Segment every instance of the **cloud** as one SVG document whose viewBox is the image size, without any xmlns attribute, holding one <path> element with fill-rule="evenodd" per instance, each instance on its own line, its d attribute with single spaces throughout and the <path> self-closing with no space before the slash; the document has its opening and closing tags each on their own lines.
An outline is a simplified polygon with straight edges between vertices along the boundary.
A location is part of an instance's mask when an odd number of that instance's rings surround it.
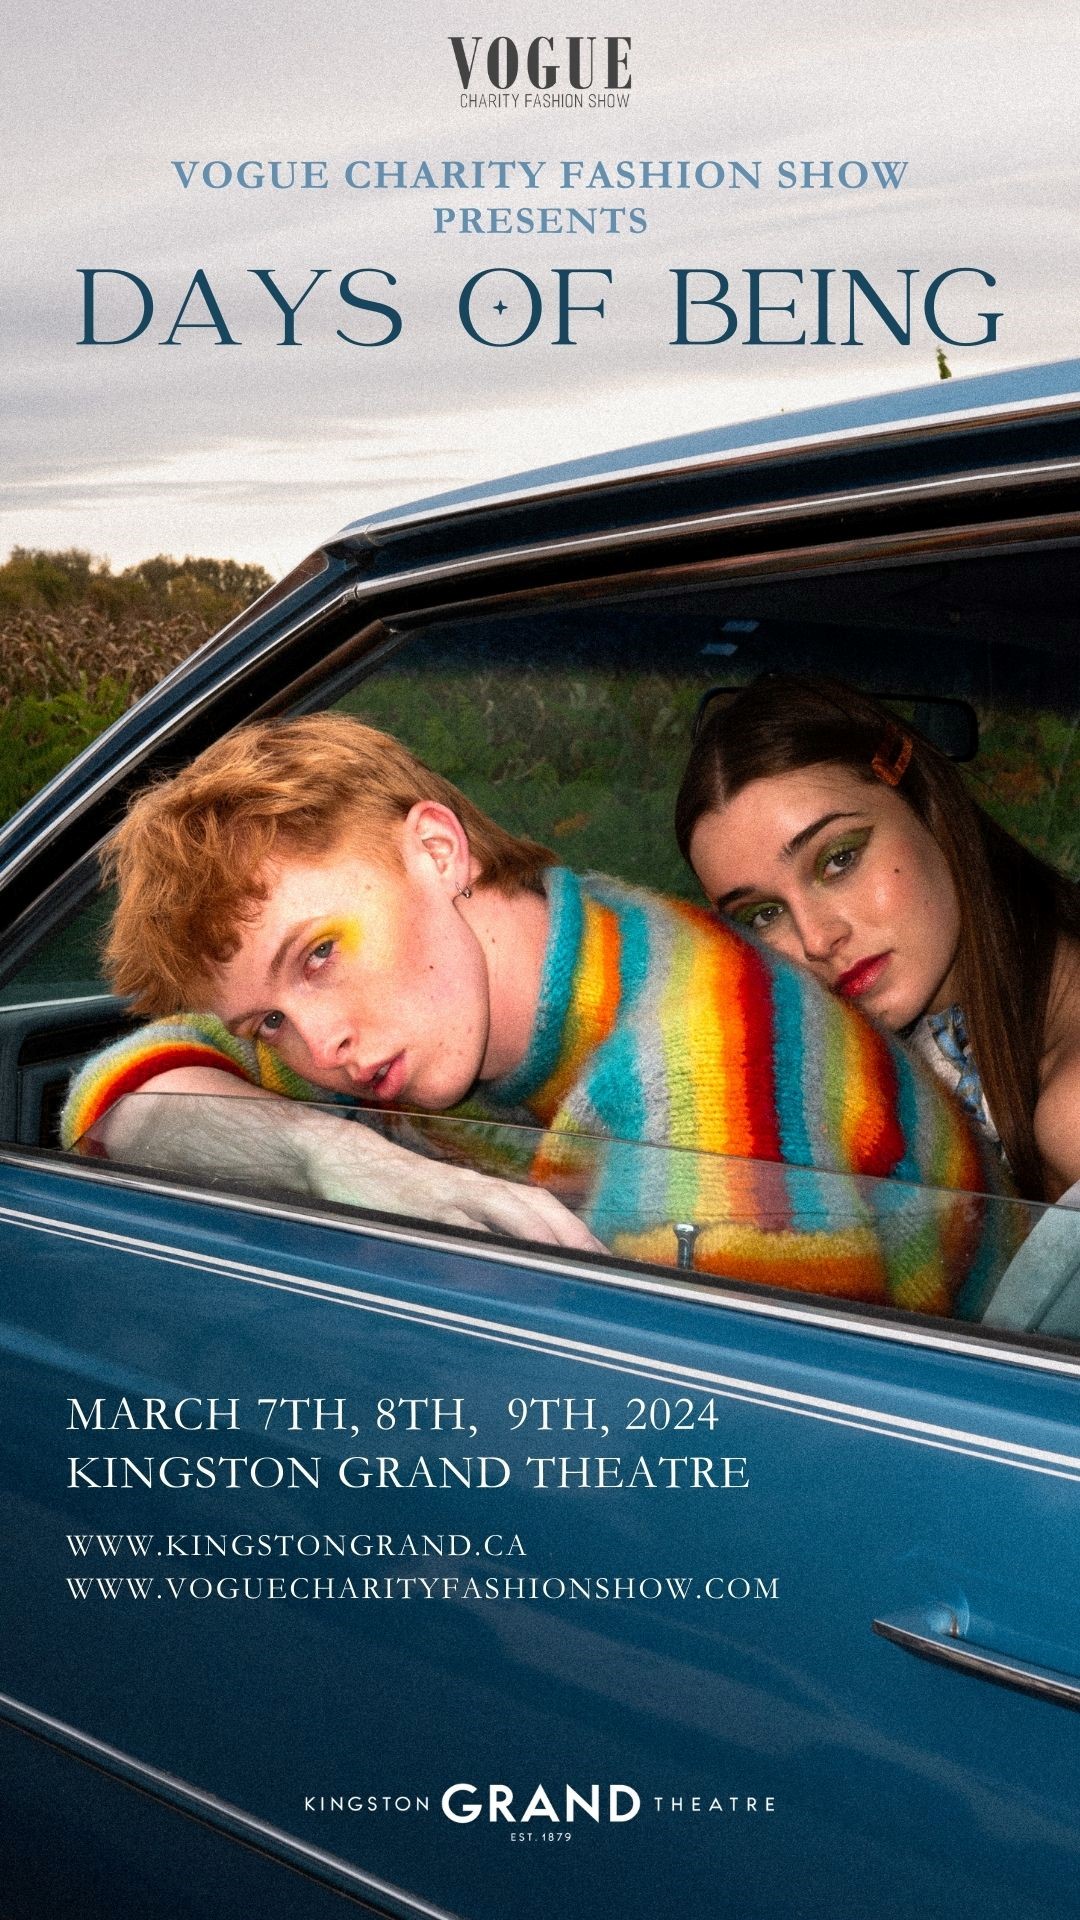
<svg viewBox="0 0 1080 1920">
<path fill-rule="evenodd" d="M 349 0 L 310 0 L 301 34 L 285 0 L 228 9 L 195 0 L 179 15 L 124 0 L 21 9 L 6 102 L 21 143 L 8 274 L 9 439 L 0 538 L 27 544 L 91 543 L 121 562 L 160 548 L 234 549 L 281 567 L 341 520 L 464 481 L 655 434 L 933 378 L 933 340 L 905 350 L 878 324 L 859 349 L 741 345 L 674 348 L 674 265 L 723 269 L 744 312 L 747 266 L 803 267 L 803 289 L 771 282 L 776 305 L 797 293 L 803 316 L 813 266 L 860 266 L 892 301 L 901 267 L 919 267 L 920 282 L 953 263 L 991 268 L 1005 317 L 997 344 L 953 356 L 967 372 L 1063 357 L 1074 349 L 1077 252 L 1072 98 L 1079 23 L 1053 5 L 955 4 L 934 20 L 897 14 L 885 0 L 836 0 L 810 11 L 767 0 L 721 31 L 713 5 L 686 0 L 676 37 L 656 0 L 627 0 L 619 21 L 633 42 L 633 100 L 626 110 L 463 113 L 444 10 L 428 0 L 393 19 Z M 537 188 L 350 191 L 342 180 L 349 159 L 486 162 L 494 157 L 546 162 Z M 468 277 L 494 265 L 527 271 L 542 293 L 544 316 L 533 337 L 514 348 L 478 345 L 460 325 L 457 300 Z M 152 324 L 129 346 L 81 347 L 81 267 L 124 267 L 147 280 L 156 306 Z M 435 208 L 509 209 L 641 208 L 644 232 L 437 235 Z M 329 188 L 183 187 L 171 162 L 324 159 Z M 777 162 L 907 158 L 902 187 L 778 189 Z M 642 160 L 760 162 L 764 186 L 657 190 L 640 184 Z M 399 307 L 402 336 L 388 347 L 348 346 L 336 333 L 379 326 L 340 299 L 340 279 L 365 266 L 395 274 L 352 283 Z M 613 279 L 574 284 L 583 305 L 603 294 L 606 316 L 577 315 L 574 346 L 558 346 L 557 267 L 607 267 Z M 212 328 L 169 334 L 197 266 L 204 269 L 237 347 L 220 346 Z M 631 186 L 565 193 L 555 178 L 560 158 L 637 163 Z M 520 327 L 529 313 L 522 283 L 484 281 L 476 299 L 479 324 Z M 328 270 L 297 311 L 298 347 L 282 347 L 282 314 L 250 269 L 267 267 L 294 301 L 320 266 Z M 469 33 L 514 32 L 514 13 L 478 0 Z M 554 0 L 544 26 L 555 37 L 581 30 L 579 6 Z M 121 323 L 123 282 L 101 280 L 101 314 Z"/>
</svg>

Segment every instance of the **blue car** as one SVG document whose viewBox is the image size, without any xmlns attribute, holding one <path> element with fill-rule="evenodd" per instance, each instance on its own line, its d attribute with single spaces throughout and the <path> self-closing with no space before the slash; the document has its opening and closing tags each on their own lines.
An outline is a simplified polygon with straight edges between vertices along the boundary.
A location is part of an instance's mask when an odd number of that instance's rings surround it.
<svg viewBox="0 0 1080 1920">
<path fill-rule="evenodd" d="M 346 528 L 154 689 L 0 832 L 0 1351 L 5 1547 L 0 1575 L 1 1910 L 11 1920 L 368 1915 L 482 1920 L 707 1915 L 1043 1920 L 1076 1912 L 1080 1855 L 1080 1321 L 1080 1212 L 1016 1201 L 1027 1236 L 977 1325 L 701 1276 L 686 1234 L 681 1263 L 651 1267 L 275 1190 L 256 1166 L 196 1179 L 59 1148 L 57 1123 L 71 1073 L 133 1021 L 101 979 L 98 849 L 133 793 L 247 718 L 338 707 L 394 732 L 507 826 L 553 846 L 565 862 L 694 897 L 671 833 L 672 804 L 701 695 L 783 670 L 829 671 L 889 700 L 970 767 L 998 817 L 1068 872 L 1079 872 L 1080 361 L 687 436 L 441 496 Z"/>
</svg>

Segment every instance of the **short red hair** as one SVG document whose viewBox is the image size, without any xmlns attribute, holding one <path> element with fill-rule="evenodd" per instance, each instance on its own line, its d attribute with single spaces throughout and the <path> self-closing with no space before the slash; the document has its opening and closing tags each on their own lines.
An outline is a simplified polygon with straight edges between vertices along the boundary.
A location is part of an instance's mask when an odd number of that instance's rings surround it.
<svg viewBox="0 0 1080 1920">
<path fill-rule="evenodd" d="M 106 847 L 104 865 L 120 896 L 104 952 L 107 972 L 117 993 L 132 996 L 137 1012 L 154 1017 L 196 1005 L 212 972 L 236 952 L 242 927 L 266 898 L 264 867 L 273 856 L 326 855 L 347 838 L 377 862 L 399 864 L 393 832 L 419 800 L 447 805 L 461 821 L 480 869 L 477 883 L 508 893 L 539 888 L 541 872 L 554 858 L 544 847 L 507 833 L 394 739 L 342 714 L 324 713 L 289 721 L 251 724 L 232 732 L 197 757 L 187 768 L 138 795 Z"/>
</svg>

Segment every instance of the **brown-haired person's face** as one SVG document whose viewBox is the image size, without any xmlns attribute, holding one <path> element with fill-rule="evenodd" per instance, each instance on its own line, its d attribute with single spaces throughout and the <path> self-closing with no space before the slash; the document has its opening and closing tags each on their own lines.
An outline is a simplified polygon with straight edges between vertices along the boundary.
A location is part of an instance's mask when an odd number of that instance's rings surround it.
<svg viewBox="0 0 1080 1920">
<path fill-rule="evenodd" d="M 949 1003 L 954 994 L 954 969 L 960 933 L 958 902 L 947 864 L 935 841 L 898 792 L 876 780 L 867 781 L 842 765 L 824 764 L 751 782 L 723 807 L 705 813 L 697 821 L 690 840 L 691 863 L 707 895 L 723 914 L 813 973 L 828 987 L 894 1030 Z"/>
<path fill-rule="evenodd" d="M 402 830 L 401 865 L 368 859 L 344 844 L 319 860 L 301 856 L 273 861 L 262 877 L 268 893 L 255 917 L 244 922 L 237 952 L 211 976 L 210 1006 L 236 1033 L 271 1044 L 288 1066 L 322 1087 L 372 1101 L 443 1110 L 463 1097 L 483 1070 L 491 1026 L 488 973 L 481 946 L 454 903 L 456 883 L 442 856 L 442 840 Z"/>
</svg>

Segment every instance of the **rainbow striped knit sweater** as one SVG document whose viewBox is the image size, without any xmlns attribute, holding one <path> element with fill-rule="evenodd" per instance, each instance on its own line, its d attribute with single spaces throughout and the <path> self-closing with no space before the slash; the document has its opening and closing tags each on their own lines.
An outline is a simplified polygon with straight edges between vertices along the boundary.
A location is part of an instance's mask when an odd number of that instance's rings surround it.
<svg viewBox="0 0 1080 1920">
<path fill-rule="evenodd" d="M 422 1123 L 426 1148 L 543 1182 L 579 1208 L 613 1253 L 675 1265 L 678 1222 L 698 1227 L 693 1264 L 699 1272 L 935 1312 L 976 1314 L 1013 1250 L 1007 1216 L 1018 1210 L 986 1204 L 985 1195 L 1002 1192 L 1002 1174 L 947 1093 L 889 1038 L 798 970 L 700 909 L 595 875 L 583 879 L 557 867 L 545 875 L 551 925 L 536 1023 L 527 1057 L 510 1077 L 486 1084 L 447 1120 Z M 142 1028 L 87 1063 L 72 1085 L 61 1126 L 65 1145 L 78 1143 L 113 1101 L 173 1066 L 212 1065 L 294 1098 L 333 1098 L 283 1067 L 269 1047 L 235 1039 L 213 1016 L 181 1015 Z M 544 1134 L 464 1125 L 462 1121 L 525 1120 Z"/>
</svg>

